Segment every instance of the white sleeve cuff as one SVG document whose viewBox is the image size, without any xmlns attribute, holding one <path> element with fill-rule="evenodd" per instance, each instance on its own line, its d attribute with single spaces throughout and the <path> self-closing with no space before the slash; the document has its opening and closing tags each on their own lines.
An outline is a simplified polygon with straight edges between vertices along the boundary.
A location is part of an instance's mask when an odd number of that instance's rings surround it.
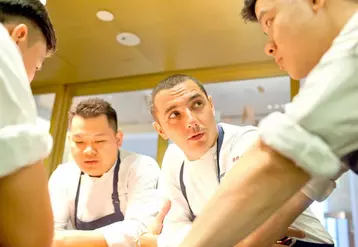
<svg viewBox="0 0 358 247">
<path fill-rule="evenodd" d="M 301 190 L 301 192 L 305 194 L 306 196 L 315 201 L 321 202 L 325 200 L 333 191 L 336 187 L 336 185 L 335 181 L 329 179 L 321 178 L 314 178 L 308 182 Z"/>
<path fill-rule="evenodd" d="M 139 237 L 143 231 L 142 231 L 140 222 L 133 220 L 125 220 L 123 221 L 114 223 L 110 225 L 108 225 L 98 229 L 96 230 L 103 234 L 108 247 L 135 247 L 137 241 Z"/>
<path fill-rule="evenodd" d="M 10 125 L 0 129 L 0 155 L 1 159 L 0 176 L 4 176 L 9 174 L 24 166 L 33 164 L 45 158 L 50 154 L 52 147 L 52 137 L 48 132 L 33 124 L 25 124 L 21 125 Z"/>
<path fill-rule="evenodd" d="M 342 163 L 342 168 L 338 174 L 334 177 L 332 179 L 320 178 L 317 177 L 310 180 L 301 190 L 305 195 L 311 199 L 316 201 L 321 202 L 327 199 L 327 198 L 333 191 L 336 187 L 336 183 L 335 180 L 336 180 L 344 173 L 349 169 L 344 168 Z"/>
<path fill-rule="evenodd" d="M 328 145 L 319 137 L 309 132 L 308 132 L 299 125 L 291 121 L 288 116 L 278 112 L 276 112 L 271 114 L 260 122 L 259 127 L 260 138 L 264 143 L 283 155 L 296 163 L 296 165 L 303 169 L 313 177 L 322 177 L 331 178 L 337 175 L 341 168 L 340 161 L 337 156 L 333 153 Z"/>
<path fill-rule="evenodd" d="M 162 233 L 158 236 L 157 245 L 159 247 L 174 247 L 179 246 L 189 232 L 191 230 L 192 226 L 191 224 L 183 224 L 178 223 L 172 225 L 177 225 L 172 229 L 167 229 L 167 231 L 164 229 Z M 168 226 L 171 227 L 173 226 Z"/>
</svg>

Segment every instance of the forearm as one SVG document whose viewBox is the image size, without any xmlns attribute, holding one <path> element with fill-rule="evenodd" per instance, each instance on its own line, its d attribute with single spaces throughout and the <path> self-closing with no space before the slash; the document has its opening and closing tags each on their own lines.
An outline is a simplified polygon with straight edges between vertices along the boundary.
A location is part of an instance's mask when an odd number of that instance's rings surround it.
<svg viewBox="0 0 358 247">
<path fill-rule="evenodd" d="M 72 230 L 68 230 L 66 231 L 56 231 L 55 236 L 54 242 L 52 246 L 53 247 L 108 247 L 108 246 L 105 239 L 103 234 L 97 231 L 82 231 Z"/>
<path fill-rule="evenodd" d="M 234 247 L 269 247 L 271 246 L 286 233 L 288 228 L 297 217 L 305 210 L 309 207 L 313 200 L 310 199 L 301 192 L 299 192 L 294 196 L 279 210 L 272 216 L 262 225 L 242 241 Z"/>
<path fill-rule="evenodd" d="M 150 233 L 146 233 L 146 234 L 141 235 L 138 242 L 136 246 L 139 247 L 157 247 L 157 241 L 158 235 L 155 235 Z"/>
<path fill-rule="evenodd" d="M 19 246 L 34 247 L 47 247 L 51 246 L 53 235 L 53 218 L 50 203 L 47 184 L 47 178 L 42 161 L 34 165 L 30 165 L 15 172 L 10 175 L 0 179 L 0 246 L 7 247 Z"/>
<path fill-rule="evenodd" d="M 203 246 L 208 247 L 213 246 L 233 246 L 245 237 L 256 228 L 262 224 L 279 208 L 299 190 L 309 179 L 309 175 L 290 161 L 272 150 L 262 142 L 258 141 L 233 167 L 223 180 L 217 192 L 204 209 L 203 214 L 195 220 L 193 227 L 183 242 L 180 246 L 185 247 L 195 246 L 198 247 Z"/>
</svg>

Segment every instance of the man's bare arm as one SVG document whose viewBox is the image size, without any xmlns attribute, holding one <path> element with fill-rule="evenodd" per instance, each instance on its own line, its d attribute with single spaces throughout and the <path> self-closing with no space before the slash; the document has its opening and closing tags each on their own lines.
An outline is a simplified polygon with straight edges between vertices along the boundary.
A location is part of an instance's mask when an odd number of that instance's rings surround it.
<svg viewBox="0 0 358 247">
<path fill-rule="evenodd" d="M 242 240 L 255 229 L 262 224 L 280 207 L 295 194 L 296 194 L 303 185 L 309 181 L 310 177 L 307 173 L 297 166 L 291 161 L 285 158 L 259 140 L 233 167 L 230 171 L 224 178 L 218 190 L 209 202 L 204 209 L 202 214 L 195 220 L 193 227 L 180 246 L 185 247 L 209 247 L 214 246 L 230 247 Z"/>
<path fill-rule="evenodd" d="M 25 167 L 7 176 L 0 179 L 0 246 L 5 247 L 17 247 L 21 246 L 32 247 L 47 247 L 51 246 L 53 235 L 53 219 L 48 190 L 48 182 L 44 167 L 41 161 L 36 164 Z"/>
<path fill-rule="evenodd" d="M 71 230 L 68 230 L 64 231 L 56 231 L 55 234 L 54 242 L 52 246 L 53 247 L 108 247 L 108 246 L 105 239 L 103 234 L 101 232 L 97 231 L 81 231 Z"/>
<path fill-rule="evenodd" d="M 276 241 L 284 236 L 288 228 L 297 217 L 305 210 L 310 206 L 313 201 L 309 198 L 302 192 L 298 192 L 298 193 L 285 203 L 283 207 L 279 210 L 272 216 L 261 226 L 253 232 L 246 238 L 234 247 L 271 247 Z M 295 232 L 294 234 L 298 234 L 300 235 L 290 237 L 304 238 L 304 234 L 301 232 Z"/>
</svg>

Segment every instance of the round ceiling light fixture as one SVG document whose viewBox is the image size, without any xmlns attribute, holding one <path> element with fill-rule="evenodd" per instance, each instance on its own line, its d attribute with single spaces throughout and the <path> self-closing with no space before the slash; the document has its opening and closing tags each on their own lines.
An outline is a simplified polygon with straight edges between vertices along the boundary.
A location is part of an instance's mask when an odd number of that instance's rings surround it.
<svg viewBox="0 0 358 247">
<path fill-rule="evenodd" d="M 116 37 L 116 40 L 121 44 L 127 46 L 136 46 L 136 45 L 140 44 L 140 38 L 136 35 L 132 33 L 124 32 L 123 33 L 119 33 Z"/>
<path fill-rule="evenodd" d="M 113 20 L 114 19 L 114 15 L 111 12 L 103 10 L 102 11 L 98 11 L 96 14 L 97 18 L 102 21 L 107 22 L 109 22 Z"/>
</svg>

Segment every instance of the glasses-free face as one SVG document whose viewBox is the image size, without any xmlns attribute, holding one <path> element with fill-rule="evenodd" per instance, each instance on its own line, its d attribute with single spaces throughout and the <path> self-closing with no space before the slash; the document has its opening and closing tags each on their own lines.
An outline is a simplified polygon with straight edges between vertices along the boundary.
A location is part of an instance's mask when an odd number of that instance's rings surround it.
<svg viewBox="0 0 358 247">
<path fill-rule="evenodd" d="M 89 118 L 84 118 L 77 115 L 73 117 L 70 128 L 70 133 L 69 138 L 72 156 L 74 160 L 83 172 L 93 176 L 100 176 L 112 168 L 117 159 L 118 151 L 121 145 L 123 136 L 120 131 L 116 132 L 111 127 L 106 116 L 104 114 L 97 117 Z"/>
<path fill-rule="evenodd" d="M 259 23 L 263 31 L 268 36 L 268 41 L 265 47 L 266 54 L 273 57 L 280 68 L 287 71 L 292 78 L 297 79 L 301 79 L 307 76 L 310 71 L 314 68 L 330 45 L 332 40 L 327 35 L 329 27 L 327 20 L 327 15 L 323 7 L 325 0 L 258 0 L 256 4 L 255 11 Z"/>
<path fill-rule="evenodd" d="M 205 154 L 215 143 L 218 134 L 216 125 L 214 108 L 211 97 L 207 97 L 197 84 L 190 80 L 188 80 L 173 87 L 173 88 L 161 90 L 156 96 L 154 101 L 156 121 L 153 126 L 163 138 L 171 140 L 182 149 L 188 158 L 194 160 L 199 158 Z"/>
</svg>

